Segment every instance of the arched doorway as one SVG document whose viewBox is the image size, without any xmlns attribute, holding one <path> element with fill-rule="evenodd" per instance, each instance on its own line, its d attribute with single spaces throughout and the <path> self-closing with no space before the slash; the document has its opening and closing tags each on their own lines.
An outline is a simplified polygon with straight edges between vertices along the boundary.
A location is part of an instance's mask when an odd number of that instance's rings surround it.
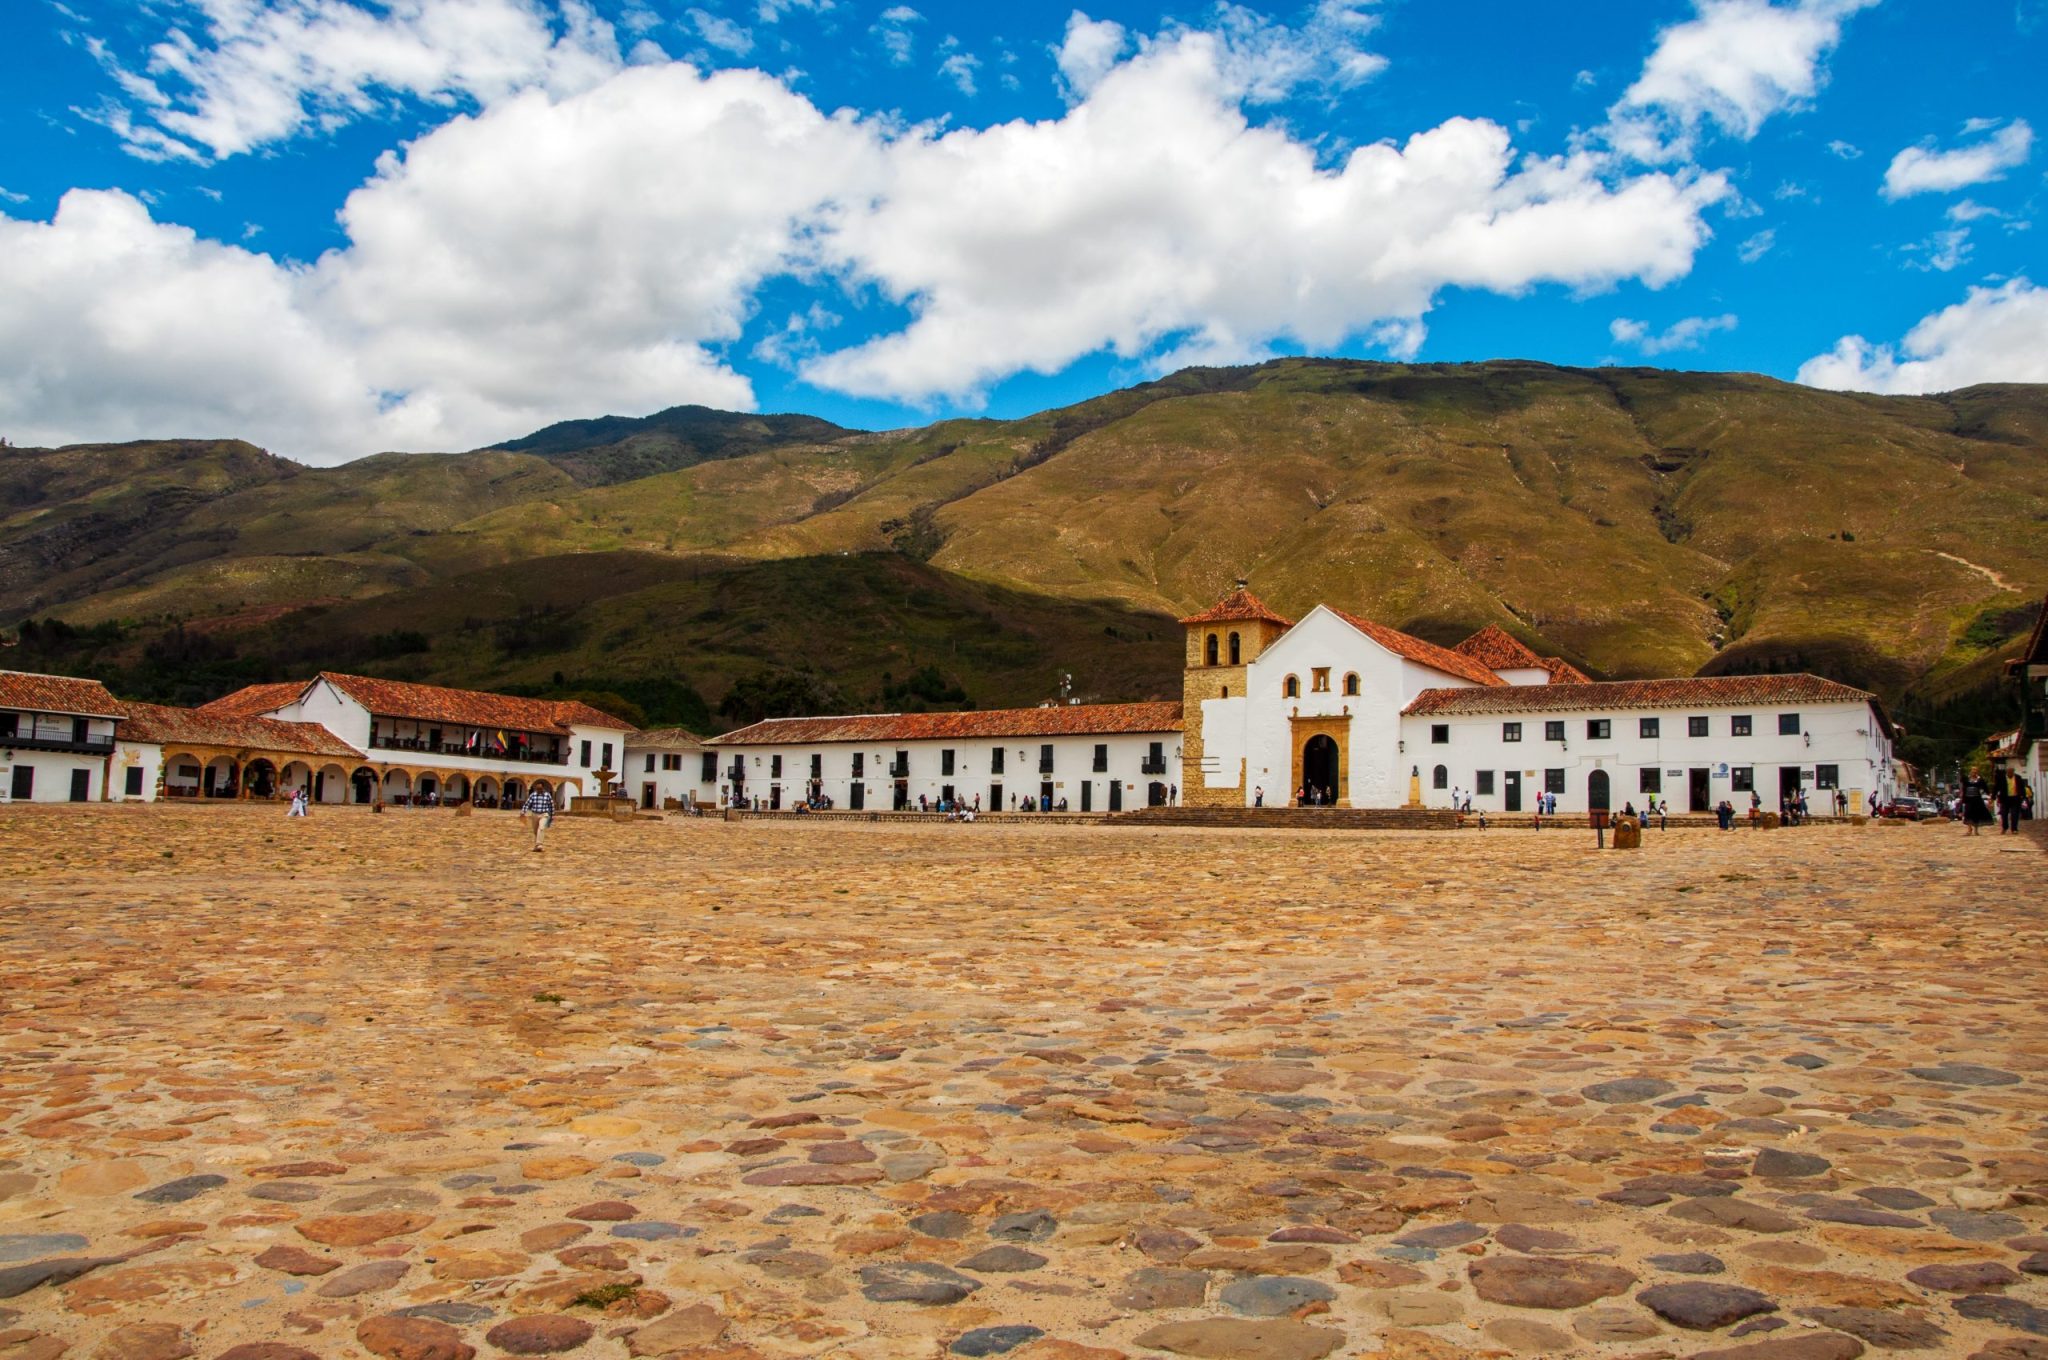
<svg viewBox="0 0 2048 1360">
<path fill-rule="evenodd" d="M 382 796 L 384 802 L 403 806 L 411 800 L 413 789 L 413 781 L 409 772 L 401 769 L 391 769 L 386 772 L 382 787 Z"/>
<path fill-rule="evenodd" d="M 423 805 L 433 805 L 439 801 L 440 783 L 438 777 L 431 773 L 424 773 L 418 777 L 415 793 L 417 802 Z"/>
<path fill-rule="evenodd" d="M 238 765 L 231 757 L 219 756 L 208 761 L 204 769 L 203 788 L 205 796 L 211 798 L 231 798 L 237 796 L 240 782 Z"/>
<path fill-rule="evenodd" d="M 507 780 L 504 786 L 502 806 L 517 809 L 522 805 L 526 791 L 525 786 L 521 780 L 515 778 Z"/>
<path fill-rule="evenodd" d="M 1309 738 L 1303 747 L 1301 765 L 1304 788 L 1320 792 L 1310 795 L 1325 803 L 1335 803 L 1338 797 L 1339 761 L 1339 748 L 1334 739 L 1325 734 L 1318 734 Z"/>
<path fill-rule="evenodd" d="M 377 777 L 375 771 L 366 767 L 359 767 L 353 773 L 350 780 L 353 794 L 353 801 L 357 804 L 370 804 L 376 800 Z"/>
<path fill-rule="evenodd" d="M 275 765 L 267 758 L 258 758 L 248 763 L 244 770 L 244 784 L 248 796 L 263 799 L 271 798 L 277 791 L 277 771 Z"/>
<path fill-rule="evenodd" d="M 488 808 L 497 806 L 499 797 L 499 786 L 494 778 L 487 776 L 480 776 L 475 783 L 473 793 L 473 800 L 476 806 Z"/>
<path fill-rule="evenodd" d="M 340 765 L 329 764 L 324 766 L 314 775 L 313 801 L 325 804 L 337 804 L 347 801 L 347 774 Z"/>
<path fill-rule="evenodd" d="M 458 805 L 470 800 L 472 790 L 468 777 L 460 772 L 452 772 L 445 777 L 443 788 L 443 802 L 453 805 Z"/>
<path fill-rule="evenodd" d="M 1588 808 L 1593 811 L 1606 811 L 1611 807 L 1609 774 L 1604 770 L 1596 769 L 1590 773 L 1588 780 Z"/>
<path fill-rule="evenodd" d="M 162 771 L 165 797 L 197 797 L 201 794 L 202 762 L 200 757 L 187 753 L 167 753 L 163 758 Z"/>
</svg>

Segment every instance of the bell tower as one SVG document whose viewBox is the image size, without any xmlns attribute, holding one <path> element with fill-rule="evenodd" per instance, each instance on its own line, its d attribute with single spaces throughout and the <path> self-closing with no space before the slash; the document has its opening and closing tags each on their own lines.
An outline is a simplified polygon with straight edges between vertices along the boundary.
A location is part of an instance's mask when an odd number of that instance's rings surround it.
<svg viewBox="0 0 2048 1360">
<path fill-rule="evenodd" d="M 1247 698 L 1248 666 L 1293 625 L 1248 590 L 1248 581 L 1239 577 L 1233 590 L 1213 607 L 1179 620 L 1187 632 L 1183 690 L 1182 803 L 1187 806 L 1244 806 L 1246 799 L 1242 758 L 1235 761 L 1235 769 L 1205 769 L 1204 701 Z"/>
</svg>

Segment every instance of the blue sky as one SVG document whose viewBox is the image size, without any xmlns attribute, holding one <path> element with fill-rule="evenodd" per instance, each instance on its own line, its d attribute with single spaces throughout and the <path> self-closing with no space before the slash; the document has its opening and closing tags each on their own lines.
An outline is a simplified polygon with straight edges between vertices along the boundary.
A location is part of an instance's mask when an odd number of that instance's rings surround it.
<svg viewBox="0 0 2048 1360">
<path fill-rule="evenodd" d="M 16 0 L 0 17 L 0 63 L 13 95 L 0 114 L 0 432 L 20 443 L 231 434 L 319 463 L 384 449 L 470 448 L 576 415 L 641 414 L 677 402 L 808 412 L 866 428 L 1035 411 L 1196 363 L 1304 352 L 1441 362 L 1499 357 L 1748 370 L 1862 391 L 1933 391 L 1984 381 L 2048 381 L 2048 288 L 2036 287 L 2048 115 L 2048 0 L 1591 0 L 1571 6 L 1323 0 L 1303 6 L 858 3 L 853 0 Z"/>
</svg>

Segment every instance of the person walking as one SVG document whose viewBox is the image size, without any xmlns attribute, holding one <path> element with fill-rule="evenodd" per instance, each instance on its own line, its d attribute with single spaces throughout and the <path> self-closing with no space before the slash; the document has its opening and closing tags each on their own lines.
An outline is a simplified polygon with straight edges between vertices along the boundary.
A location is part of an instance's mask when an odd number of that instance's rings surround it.
<svg viewBox="0 0 2048 1360">
<path fill-rule="evenodd" d="M 288 817 L 305 818 L 308 814 L 308 803 L 307 790 L 303 787 L 293 789 L 287 814 Z"/>
<path fill-rule="evenodd" d="M 1971 776 L 1964 785 L 1962 800 L 1963 817 L 1968 835 L 1978 835 L 1982 825 L 1992 820 L 1987 789 L 1981 777 Z"/>
<path fill-rule="evenodd" d="M 1723 798 L 1715 808 L 1719 829 L 1723 831 L 1728 831 L 1732 829 L 1735 810 L 1729 799 Z"/>
<path fill-rule="evenodd" d="M 551 826 L 555 811 L 555 803 L 551 793 L 545 788 L 536 786 L 529 794 L 523 806 L 522 817 L 531 823 L 533 835 L 533 852 L 542 852 L 545 834 Z"/>
<path fill-rule="evenodd" d="M 1254 808 L 1263 808 L 1264 791 L 1262 786 L 1256 786 L 1254 792 Z"/>
</svg>

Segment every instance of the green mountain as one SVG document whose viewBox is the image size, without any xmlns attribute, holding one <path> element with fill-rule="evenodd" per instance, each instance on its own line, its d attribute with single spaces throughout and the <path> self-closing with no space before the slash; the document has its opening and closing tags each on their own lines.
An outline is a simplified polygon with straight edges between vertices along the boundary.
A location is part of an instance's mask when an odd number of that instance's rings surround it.
<svg viewBox="0 0 2048 1360">
<path fill-rule="evenodd" d="M 821 444 L 849 435 L 850 431 L 826 421 L 803 415 L 750 415 L 685 404 L 642 418 L 610 416 L 557 423 L 527 436 L 492 446 L 496 450 L 537 455 L 557 464 L 585 485 L 612 485 L 784 444 Z"/>
<path fill-rule="evenodd" d="M 1196 369 L 1023 420 L 951 420 L 912 430 L 860 434 L 805 417 L 734 415 L 681 406 L 648 418 L 570 422 L 470 455 L 381 455 L 334 469 L 304 469 L 239 443 L 163 443 L 0 451 L 0 622 L 58 617 L 33 644 L 150 685 L 224 666 L 238 676 L 339 663 L 470 684 L 686 685 L 709 707 L 810 667 L 850 705 L 1035 702 L 1069 671 L 1082 695 L 1122 699 L 1174 693 L 1179 654 L 1171 617 L 1209 602 L 1238 574 L 1288 612 L 1327 600 L 1444 642 L 1491 622 L 1609 677 L 1805 667 L 1877 688 L 1934 739 L 1958 746 L 2002 715 L 1996 671 L 2048 588 L 2048 387 L 2000 384 L 1918 399 L 1821 392 L 1752 375 L 1562 368 L 1527 362 L 1412 366 L 1294 358 L 1240 369 Z"/>
</svg>

